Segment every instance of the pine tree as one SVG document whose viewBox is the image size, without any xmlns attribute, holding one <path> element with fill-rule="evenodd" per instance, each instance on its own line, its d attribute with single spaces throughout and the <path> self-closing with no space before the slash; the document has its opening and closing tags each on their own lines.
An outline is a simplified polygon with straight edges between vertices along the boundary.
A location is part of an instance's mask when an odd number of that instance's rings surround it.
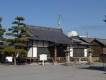
<svg viewBox="0 0 106 80">
<path fill-rule="evenodd" d="M 2 23 L 2 17 L 0 17 L 0 39 L 3 39 L 3 36 L 5 32 L 5 28 L 4 30 L 1 23 Z"/>
</svg>

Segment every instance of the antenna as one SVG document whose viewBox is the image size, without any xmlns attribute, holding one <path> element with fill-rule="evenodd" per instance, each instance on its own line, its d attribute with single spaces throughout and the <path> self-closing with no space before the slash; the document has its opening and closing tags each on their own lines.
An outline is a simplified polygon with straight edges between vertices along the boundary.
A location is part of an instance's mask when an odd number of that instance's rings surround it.
<svg viewBox="0 0 106 80">
<path fill-rule="evenodd" d="M 86 36 L 88 39 L 89 35 L 88 32 L 86 32 Z"/>
<path fill-rule="evenodd" d="M 57 22 L 57 28 L 61 28 L 61 22 L 60 24 L 61 15 L 58 15 Z"/>
</svg>

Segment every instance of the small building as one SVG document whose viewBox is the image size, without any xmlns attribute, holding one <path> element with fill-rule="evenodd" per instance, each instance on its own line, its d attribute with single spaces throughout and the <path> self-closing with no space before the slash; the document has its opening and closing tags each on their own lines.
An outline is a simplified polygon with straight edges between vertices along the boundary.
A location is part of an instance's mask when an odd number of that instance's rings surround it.
<svg viewBox="0 0 106 80">
<path fill-rule="evenodd" d="M 28 53 L 27 57 L 30 58 L 35 59 L 39 59 L 40 54 L 47 54 L 48 58 L 48 60 L 62 62 L 60 61 L 65 61 L 65 55 L 66 57 L 65 50 L 67 49 L 67 45 L 68 47 L 71 43 L 70 39 L 63 33 L 62 29 L 55 28 L 51 28 L 38 26 L 28 26 L 28 29 L 27 29 L 31 36 L 29 39 L 28 44 Z"/>
<path fill-rule="evenodd" d="M 106 39 L 94 38 L 80 38 L 80 40 L 81 40 L 88 43 L 89 44 L 89 48 L 91 48 L 92 52 L 93 61 L 100 61 L 99 57 L 100 59 L 100 55 L 105 54 L 106 52 Z"/>
<path fill-rule="evenodd" d="M 102 44 L 103 48 L 103 54 L 106 54 L 106 39 L 100 39 L 96 38 L 96 40 L 100 42 Z"/>
<path fill-rule="evenodd" d="M 70 57 L 71 61 L 87 61 L 88 53 L 88 47 L 90 45 L 86 42 L 79 39 L 81 38 L 78 36 L 73 36 L 69 37 L 71 42 L 70 47 Z"/>
<path fill-rule="evenodd" d="M 69 46 L 71 46 L 70 49 L 70 57 L 75 58 L 83 58 L 84 56 L 84 58 L 88 56 L 88 51 L 87 51 L 89 44 L 86 42 L 82 40 L 80 40 L 79 33 L 78 35 L 77 31 L 70 31 L 72 32 L 68 32 L 67 36 L 69 37 L 72 44 Z"/>
</svg>

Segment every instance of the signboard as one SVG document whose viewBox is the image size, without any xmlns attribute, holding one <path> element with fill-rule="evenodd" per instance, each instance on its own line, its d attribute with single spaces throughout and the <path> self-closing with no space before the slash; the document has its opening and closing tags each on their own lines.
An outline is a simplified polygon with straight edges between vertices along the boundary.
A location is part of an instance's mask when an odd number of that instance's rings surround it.
<svg viewBox="0 0 106 80">
<path fill-rule="evenodd" d="M 7 56 L 6 59 L 7 62 L 12 62 L 13 61 L 13 57 Z"/>
<path fill-rule="evenodd" d="M 42 61 L 46 61 L 47 59 L 47 54 L 41 54 L 40 57 L 41 62 Z"/>
</svg>

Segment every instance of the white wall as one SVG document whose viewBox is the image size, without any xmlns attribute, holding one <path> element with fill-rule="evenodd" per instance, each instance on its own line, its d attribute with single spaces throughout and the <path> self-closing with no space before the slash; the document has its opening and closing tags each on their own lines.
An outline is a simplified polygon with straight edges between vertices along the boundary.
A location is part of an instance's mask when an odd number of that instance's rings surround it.
<svg viewBox="0 0 106 80">
<path fill-rule="evenodd" d="M 37 47 L 31 47 L 28 51 L 27 57 L 37 57 Z"/>
<path fill-rule="evenodd" d="M 73 57 L 73 48 L 70 48 L 70 57 Z"/>
<path fill-rule="evenodd" d="M 88 50 L 86 49 L 84 49 L 84 57 L 87 57 L 88 53 Z"/>
</svg>

